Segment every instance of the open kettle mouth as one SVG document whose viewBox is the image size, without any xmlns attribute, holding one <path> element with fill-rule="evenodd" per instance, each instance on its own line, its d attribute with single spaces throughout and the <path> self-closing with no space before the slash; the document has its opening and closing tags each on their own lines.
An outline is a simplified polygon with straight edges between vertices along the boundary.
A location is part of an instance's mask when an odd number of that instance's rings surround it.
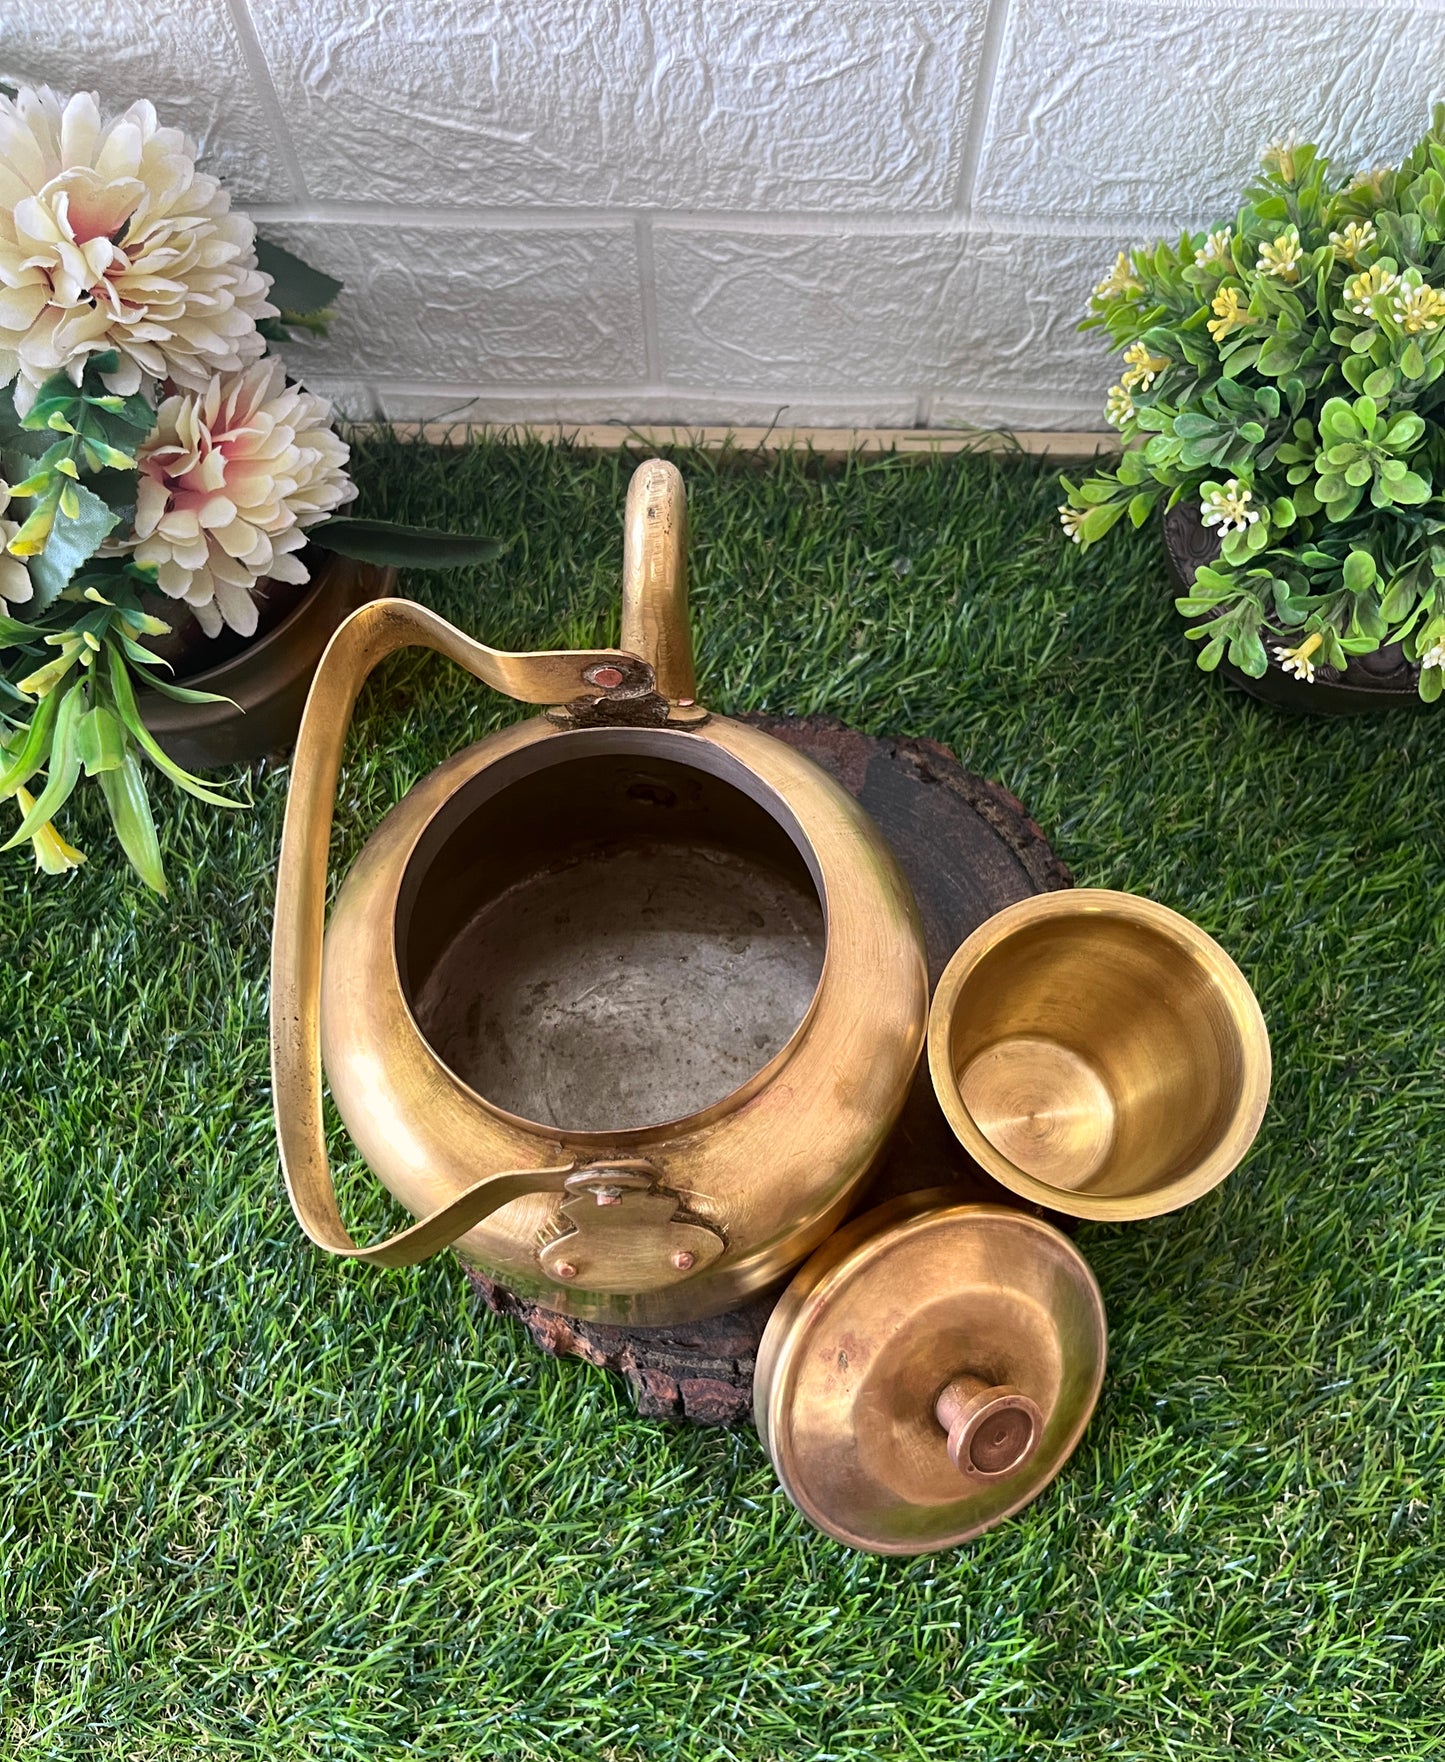
<svg viewBox="0 0 1445 1762">
<path fill-rule="evenodd" d="M 595 728 L 570 732 L 523 747 L 477 774 L 424 829 L 406 865 L 398 900 L 395 947 L 399 985 L 418 1032 L 455 1080 L 510 1122 L 581 1146 L 626 1144 L 697 1125 L 717 1106 L 739 1100 L 785 1058 L 812 1010 L 827 954 L 826 892 L 816 854 L 787 803 L 731 754 L 684 733 L 642 728 Z"/>
</svg>

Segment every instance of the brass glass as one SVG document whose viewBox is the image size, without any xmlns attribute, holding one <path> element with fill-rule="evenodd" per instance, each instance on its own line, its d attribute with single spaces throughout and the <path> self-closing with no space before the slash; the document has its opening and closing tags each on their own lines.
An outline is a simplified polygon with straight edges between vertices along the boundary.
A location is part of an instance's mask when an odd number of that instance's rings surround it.
<svg viewBox="0 0 1445 1762">
<path fill-rule="evenodd" d="M 1020 1509 L 1051 1483 L 1077 1445 L 1097 1402 L 1106 1360 L 1106 1316 L 1097 1283 L 1079 1251 L 1051 1225 L 1005 1207 L 951 1203 L 947 1189 L 892 1200 L 841 1230 L 800 1268 L 771 1316 L 760 1345 L 755 1382 L 755 1417 L 760 1434 L 788 1497 L 816 1527 L 853 1547 L 881 1554 L 921 1554 L 963 1543 Z"/>
<path fill-rule="evenodd" d="M 929 1056 L 933 1083 L 948 1119 L 964 1147 L 995 1179 L 1025 1199 L 1077 1217 L 1118 1221 L 1158 1215 L 1187 1204 L 1220 1183 L 1242 1161 L 1258 1130 L 1268 1098 L 1271 1064 L 1267 1029 L 1253 992 L 1231 958 L 1196 925 L 1153 901 L 1117 892 L 1079 889 L 1040 895 L 1009 907 L 984 924 L 955 954 L 937 988 L 930 1017 Z"/>
<path fill-rule="evenodd" d="M 316 675 L 298 742 L 281 852 L 272 976 L 272 1088 L 288 1193 L 306 1234 L 331 1252 L 384 1265 L 409 1264 L 450 1244 L 517 1293 L 592 1319 L 655 1325 L 720 1313 L 781 1279 L 839 1224 L 898 1118 L 923 1046 L 928 992 L 921 933 L 910 890 L 880 834 L 855 801 L 812 762 L 777 740 L 698 706 L 687 623 L 683 485 L 674 467 L 652 460 L 634 474 L 625 523 L 623 649 L 510 655 L 472 641 L 420 607 L 391 599 L 362 608 L 337 632 Z M 422 779 L 382 821 L 347 875 L 322 938 L 328 839 L 345 733 L 360 684 L 384 656 L 409 643 L 433 647 L 500 691 L 554 709 L 479 742 Z M 363 1157 L 418 1223 L 379 1243 L 357 1245 L 339 1215 L 327 1159 L 322 1112 L 322 1058 L 337 1108 Z"/>
</svg>

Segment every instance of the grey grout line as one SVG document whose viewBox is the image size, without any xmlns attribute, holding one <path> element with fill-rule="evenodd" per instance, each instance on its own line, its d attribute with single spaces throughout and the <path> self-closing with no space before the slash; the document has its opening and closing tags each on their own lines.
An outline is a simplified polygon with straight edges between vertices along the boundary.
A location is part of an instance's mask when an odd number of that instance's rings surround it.
<svg viewBox="0 0 1445 1762">
<path fill-rule="evenodd" d="M 271 124 L 277 151 L 284 164 L 297 204 L 309 203 L 309 193 L 298 153 L 246 0 L 226 0 L 243 59 L 246 64 L 261 109 Z M 248 209 L 254 219 L 256 212 Z"/>
<path fill-rule="evenodd" d="M 933 390 L 923 390 L 918 394 L 915 415 L 915 425 L 920 428 L 930 427 L 934 398 Z"/>
<path fill-rule="evenodd" d="M 588 229 L 633 230 L 644 220 L 651 231 L 751 232 L 756 234 L 895 237 L 960 235 L 1025 236 L 1117 240 L 1154 232 L 1159 236 L 1174 236 L 1182 229 L 1178 216 L 1121 216 L 1109 218 L 963 215 L 940 210 L 914 215 L 859 213 L 749 213 L 529 207 L 511 208 L 413 208 L 402 205 L 317 202 L 301 204 L 248 204 L 247 213 L 258 222 L 324 226 L 333 224 L 411 227 L 421 231 L 495 230 L 520 232 Z"/>
<path fill-rule="evenodd" d="M 982 37 L 980 56 L 974 84 L 973 102 L 955 190 L 953 213 L 961 220 L 972 215 L 978 171 L 987 141 L 995 102 L 999 65 L 1012 14 L 1011 0 L 990 0 Z"/>
<path fill-rule="evenodd" d="M 835 390 L 773 392 L 740 388 L 727 392 L 665 381 L 589 386 L 501 386 L 370 374 L 365 379 L 323 372 L 308 375 L 308 382 L 323 388 L 363 389 L 384 398 L 386 393 L 451 400 L 527 403 L 555 403 L 572 400 L 589 402 L 688 399 L 696 408 L 703 404 L 726 407 L 745 402 L 782 413 L 802 403 L 814 408 L 834 407 L 845 410 L 867 407 L 892 408 L 909 404 L 931 417 L 940 393 L 938 388 L 912 395 L 874 387 L 855 392 Z M 999 410 L 1036 411 L 1067 414 L 1092 405 L 1092 400 L 1044 394 L 1017 399 L 981 398 L 977 402 Z"/>
<path fill-rule="evenodd" d="M 660 335 L 658 329 L 654 250 L 650 219 L 640 215 L 635 222 L 635 231 L 641 312 L 647 378 L 649 382 L 661 382 L 664 377 L 661 361 Z"/>
</svg>

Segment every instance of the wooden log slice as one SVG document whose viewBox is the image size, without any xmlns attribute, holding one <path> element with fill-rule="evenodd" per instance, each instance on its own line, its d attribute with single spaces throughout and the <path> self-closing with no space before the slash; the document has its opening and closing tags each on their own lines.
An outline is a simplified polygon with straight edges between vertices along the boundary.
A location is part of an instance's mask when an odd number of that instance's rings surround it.
<svg viewBox="0 0 1445 1762">
<path fill-rule="evenodd" d="M 1023 898 L 1072 885 L 1071 875 L 1018 800 L 1006 789 L 964 770 L 948 750 L 934 741 L 867 736 L 827 717 L 746 716 L 741 719 L 809 755 L 862 803 L 882 830 L 914 890 L 924 927 L 931 989 L 961 941 L 996 911 Z M 742 1424 L 752 1417 L 752 1372 L 762 1332 L 778 1294 L 775 1290 L 722 1317 L 665 1328 L 628 1328 L 580 1321 L 521 1298 L 469 1268 L 469 1277 L 494 1312 L 521 1320 L 543 1351 L 577 1357 L 626 1376 L 640 1414 L 714 1425 Z M 859 1211 L 901 1192 L 941 1185 L 953 1187 L 961 1199 L 1024 1204 L 989 1178 L 957 1144 L 934 1094 L 924 1059 L 881 1167 L 858 1202 Z"/>
</svg>

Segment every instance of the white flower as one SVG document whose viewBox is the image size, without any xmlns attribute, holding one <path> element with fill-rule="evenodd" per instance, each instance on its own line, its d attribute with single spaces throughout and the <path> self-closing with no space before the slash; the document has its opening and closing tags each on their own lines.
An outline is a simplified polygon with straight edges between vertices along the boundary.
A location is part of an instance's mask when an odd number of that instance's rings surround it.
<svg viewBox="0 0 1445 1762">
<path fill-rule="evenodd" d="M 1441 637 L 1420 656 L 1420 664 L 1422 668 L 1445 668 L 1445 637 Z"/>
<path fill-rule="evenodd" d="M 1120 251 L 1111 272 L 1094 287 L 1094 297 L 1103 298 L 1138 295 L 1144 291 L 1143 283 L 1133 274 L 1127 253 Z"/>
<path fill-rule="evenodd" d="M 1367 219 L 1362 222 L 1358 220 L 1349 220 L 1342 231 L 1332 231 L 1329 235 L 1329 241 L 1337 256 L 1356 266 L 1359 254 L 1377 244 L 1378 234 L 1373 223 Z"/>
<path fill-rule="evenodd" d="M 1058 510 L 1061 525 L 1065 533 L 1076 543 L 1082 543 L 1080 528 L 1088 510 L 1074 508 L 1066 503 L 1059 505 Z"/>
<path fill-rule="evenodd" d="M 104 122 L 95 94 L 81 93 L 64 102 L 49 88 L 0 99 L 0 385 L 20 376 L 14 400 L 23 415 L 45 377 L 64 368 L 78 384 L 88 356 L 115 348 L 122 358 L 111 389 L 127 393 L 164 378 L 200 391 L 216 371 L 239 369 L 264 351 L 255 321 L 276 312 L 265 300 L 269 281 L 256 267 L 251 221 L 229 211 L 229 198 L 215 179 L 196 172 L 193 150 L 180 131 L 159 126 L 154 108 L 145 101 Z"/>
<path fill-rule="evenodd" d="M 1137 341 L 1125 350 L 1123 358 L 1126 364 L 1126 370 L 1122 376 L 1122 383 L 1125 388 L 1131 389 L 1137 386 L 1141 391 L 1148 391 L 1156 376 L 1170 365 L 1168 358 L 1151 356 L 1143 341 Z"/>
<path fill-rule="evenodd" d="M 1303 253 L 1297 230 L 1291 225 L 1272 241 L 1261 245 L 1255 268 L 1258 273 L 1288 282 L 1298 280 L 1298 265 Z"/>
<path fill-rule="evenodd" d="M 1429 333 L 1438 329 L 1445 318 L 1445 294 L 1426 284 L 1415 286 L 1404 286 L 1395 292 L 1391 304 L 1393 318 L 1407 334 Z"/>
<path fill-rule="evenodd" d="M 9 554 L 8 546 L 20 528 L 21 523 L 4 516 L 12 495 L 8 485 L 0 478 L 0 602 L 18 604 L 28 601 L 32 596 L 33 588 L 27 567 L 23 561 Z"/>
<path fill-rule="evenodd" d="M 1241 486 L 1237 478 L 1231 478 L 1209 489 L 1201 504 L 1201 516 L 1204 526 L 1217 526 L 1226 533 L 1232 530 L 1242 531 L 1259 520 L 1259 512 L 1250 505 L 1252 500 L 1251 491 L 1247 486 Z"/>
<path fill-rule="evenodd" d="M 1316 631 L 1296 647 L 1275 646 L 1272 652 L 1286 674 L 1291 674 L 1307 684 L 1315 683 L 1315 666 L 1312 657 L 1324 641 L 1322 635 Z"/>
<path fill-rule="evenodd" d="M 1400 284 L 1400 277 L 1377 265 L 1348 279 L 1344 285 L 1343 292 L 1347 307 L 1359 316 L 1373 316 L 1373 301 L 1377 296 L 1391 294 Z"/>
<path fill-rule="evenodd" d="M 1107 395 L 1105 412 L 1106 420 L 1116 427 L 1120 427 L 1135 416 L 1135 408 L 1130 390 L 1122 384 L 1111 387 Z"/>
<path fill-rule="evenodd" d="M 1207 236 L 1203 247 L 1195 252 L 1195 265 L 1202 268 L 1214 266 L 1232 267 L 1232 228 L 1228 226 L 1210 232 Z"/>
<path fill-rule="evenodd" d="M 218 635 L 223 623 L 245 636 L 254 633 L 258 615 L 249 590 L 265 576 L 297 583 L 309 579 L 305 565 L 293 554 L 304 544 L 304 529 L 356 494 L 344 470 L 349 450 L 331 429 L 328 404 L 298 387 L 286 387 L 280 360 L 267 359 L 238 374 L 215 376 L 201 394 L 189 391 L 166 398 L 159 408 L 156 428 L 139 450 L 136 561 L 157 566 L 160 590 L 187 603 L 208 635 Z"/>
</svg>

